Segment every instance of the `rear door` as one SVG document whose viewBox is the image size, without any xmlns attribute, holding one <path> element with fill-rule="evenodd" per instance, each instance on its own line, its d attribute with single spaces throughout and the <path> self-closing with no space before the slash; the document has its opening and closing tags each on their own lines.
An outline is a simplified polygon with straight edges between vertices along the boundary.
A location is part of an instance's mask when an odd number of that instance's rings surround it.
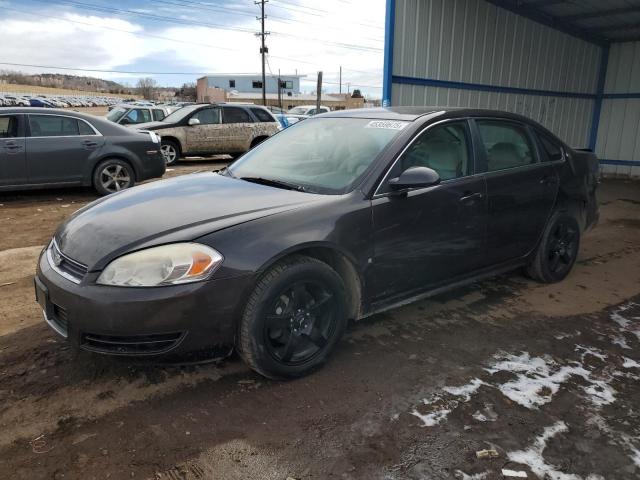
<svg viewBox="0 0 640 480">
<path fill-rule="evenodd" d="M 16 114 L 2 114 L 0 117 L 0 187 L 12 185 L 21 185 L 27 183 L 27 174 L 25 150 L 24 125 L 23 126 L 24 116 Z"/>
<path fill-rule="evenodd" d="M 104 143 L 104 138 L 88 123 L 83 120 L 68 116 L 48 114 L 29 114 L 28 118 L 29 134 L 26 140 L 27 164 L 29 183 L 80 183 L 84 177 L 88 160 Z"/>
<path fill-rule="evenodd" d="M 559 180 L 553 165 L 548 162 L 542 162 L 531 129 L 520 122 L 494 119 L 475 119 L 476 131 L 482 150 L 482 167 L 487 183 L 488 205 L 487 260 L 489 264 L 497 264 L 522 257 L 531 251 L 538 242 L 554 204 L 558 190 Z"/>
<path fill-rule="evenodd" d="M 254 135 L 254 123 L 248 112 L 244 109 L 239 107 L 225 106 L 222 109 L 222 121 L 224 129 L 225 147 L 224 153 L 239 153 L 248 150 Z"/>
</svg>

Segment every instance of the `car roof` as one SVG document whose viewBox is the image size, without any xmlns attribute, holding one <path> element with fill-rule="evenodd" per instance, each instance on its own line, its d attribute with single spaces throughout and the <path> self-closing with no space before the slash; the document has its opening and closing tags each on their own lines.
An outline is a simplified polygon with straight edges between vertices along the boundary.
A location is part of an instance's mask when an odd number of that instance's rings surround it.
<svg viewBox="0 0 640 480">
<path fill-rule="evenodd" d="M 125 127 L 98 116 L 67 109 L 55 108 L 29 107 L 3 107 L 0 111 L 0 115 L 5 114 L 29 114 L 52 115 L 62 115 L 70 117 L 79 118 L 87 121 L 100 131 L 102 135 L 135 135 L 137 131 Z"/>
<path fill-rule="evenodd" d="M 408 106 L 392 107 L 366 108 L 361 109 L 341 110 L 318 115 L 317 117 L 336 117 L 357 118 L 389 120 L 414 121 L 422 117 L 427 116 L 446 118 L 452 118 L 469 116 L 478 117 L 487 117 L 508 119 L 531 123 L 537 123 L 529 118 L 516 114 L 499 110 L 477 109 L 448 107 L 428 106 L 418 107 Z"/>
</svg>

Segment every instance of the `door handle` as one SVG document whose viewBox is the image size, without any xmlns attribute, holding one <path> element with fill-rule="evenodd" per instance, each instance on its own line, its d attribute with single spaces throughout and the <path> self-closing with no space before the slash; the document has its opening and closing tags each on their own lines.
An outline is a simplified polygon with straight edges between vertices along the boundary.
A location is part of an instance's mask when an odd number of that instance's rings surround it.
<svg viewBox="0 0 640 480">
<path fill-rule="evenodd" d="M 539 181 L 540 184 L 547 185 L 552 185 L 556 183 L 556 177 L 553 175 L 544 175 Z"/>
<path fill-rule="evenodd" d="M 464 195 L 465 196 L 460 197 L 459 201 L 464 204 L 469 205 L 483 198 L 483 194 L 479 192 L 475 192 L 477 193 L 472 193 Z"/>
<path fill-rule="evenodd" d="M 89 140 L 86 140 L 82 142 L 85 146 L 90 148 L 98 146 L 97 145 L 97 143 Z"/>
</svg>

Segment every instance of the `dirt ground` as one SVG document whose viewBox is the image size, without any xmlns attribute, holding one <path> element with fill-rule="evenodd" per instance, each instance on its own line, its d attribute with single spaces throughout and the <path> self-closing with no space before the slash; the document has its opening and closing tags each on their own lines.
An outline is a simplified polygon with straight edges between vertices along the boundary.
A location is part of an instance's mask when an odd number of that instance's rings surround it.
<svg viewBox="0 0 640 480">
<path fill-rule="evenodd" d="M 580 257 L 572 274 L 561 284 L 542 286 L 513 273 L 354 323 L 325 368 L 310 377 L 287 383 L 270 382 L 249 371 L 237 358 L 203 365 L 143 365 L 86 354 L 74 355 L 43 322 L 33 298 L 32 279 L 36 256 L 61 220 L 95 197 L 89 190 L 32 192 L 0 196 L 0 478 L 23 479 L 329 479 L 438 479 L 487 480 L 503 478 L 502 469 L 526 472 L 527 478 L 567 480 L 632 479 L 640 475 L 640 183 L 608 180 L 601 185 L 601 224 L 583 238 Z M 222 165 L 211 161 L 176 166 L 168 176 Z M 495 449 L 497 458 L 477 458 L 476 451 Z"/>
</svg>

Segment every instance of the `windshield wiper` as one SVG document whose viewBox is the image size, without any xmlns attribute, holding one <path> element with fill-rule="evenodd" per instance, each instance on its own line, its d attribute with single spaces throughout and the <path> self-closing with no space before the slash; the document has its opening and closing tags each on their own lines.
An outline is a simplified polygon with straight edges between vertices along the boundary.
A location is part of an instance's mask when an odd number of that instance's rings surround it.
<svg viewBox="0 0 640 480">
<path fill-rule="evenodd" d="M 303 186 L 279 180 L 263 178 L 261 177 L 238 177 L 242 180 L 254 183 L 292 190 L 304 192 L 306 190 Z"/>
</svg>

